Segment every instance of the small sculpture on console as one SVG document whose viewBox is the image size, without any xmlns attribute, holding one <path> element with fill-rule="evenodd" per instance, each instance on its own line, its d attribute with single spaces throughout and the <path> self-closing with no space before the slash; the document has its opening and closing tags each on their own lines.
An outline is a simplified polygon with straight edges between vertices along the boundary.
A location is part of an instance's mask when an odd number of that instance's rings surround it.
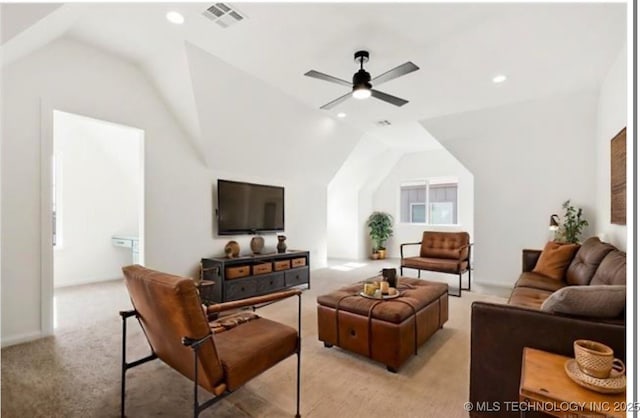
<svg viewBox="0 0 640 418">
<path fill-rule="evenodd" d="M 236 241 L 232 240 L 225 245 L 224 249 L 226 258 L 237 258 L 239 255 L 240 249 L 239 245 Z"/>
<path fill-rule="evenodd" d="M 286 238 L 286 236 L 282 235 L 278 235 L 277 238 L 278 239 L 277 250 L 278 253 L 284 253 L 286 252 L 287 246 L 285 242 Z"/>
</svg>

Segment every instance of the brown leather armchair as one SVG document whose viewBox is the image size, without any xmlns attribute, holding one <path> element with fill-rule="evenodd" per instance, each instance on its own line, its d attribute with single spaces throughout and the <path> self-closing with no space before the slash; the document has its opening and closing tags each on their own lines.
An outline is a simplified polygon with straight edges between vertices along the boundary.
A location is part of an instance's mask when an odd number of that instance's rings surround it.
<svg viewBox="0 0 640 418">
<path fill-rule="evenodd" d="M 214 305 L 204 308 L 193 280 L 148 269 L 138 265 L 123 267 L 127 289 L 130 295 L 134 310 L 119 312 L 123 320 L 121 400 L 121 417 L 125 414 L 125 379 L 127 370 L 157 358 L 194 382 L 193 416 L 197 418 L 203 410 L 216 403 L 250 380 L 291 355 L 297 354 L 297 404 L 296 417 L 300 417 L 300 357 L 301 351 L 300 324 L 301 290 L 290 290 L 253 298 Z M 286 325 L 253 315 L 256 307 L 298 295 L 298 330 Z M 126 359 L 126 318 L 137 317 L 152 351 L 149 356 L 129 363 Z M 198 385 L 215 396 L 201 404 L 198 400 Z M 244 311 L 239 315 L 230 315 L 209 321 L 223 312 L 251 307 L 253 311 Z"/>
<path fill-rule="evenodd" d="M 422 242 L 406 243 L 400 245 L 401 258 L 400 273 L 402 276 L 404 268 L 410 268 L 418 270 L 418 278 L 422 270 L 444 273 L 457 274 L 459 278 L 458 293 L 450 293 L 450 295 L 460 297 L 462 290 L 470 290 L 471 284 L 471 267 L 470 263 L 471 253 L 471 245 L 468 232 L 447 232 L 423 231 Z M 404 246 L 420 245 L 420 252 L 419 256 L 413 257 L 404 257 Z M 464 289 L 462 286 L 462 274 L 468 272 L 468 285 Z"/>
</svg>

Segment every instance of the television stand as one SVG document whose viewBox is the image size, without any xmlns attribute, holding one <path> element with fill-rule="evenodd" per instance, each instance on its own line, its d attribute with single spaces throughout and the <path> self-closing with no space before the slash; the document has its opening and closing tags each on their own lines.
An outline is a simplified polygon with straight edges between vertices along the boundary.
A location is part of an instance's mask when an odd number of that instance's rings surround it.
<svg viewBox="0 0 640 418">
<path fill-rule="evenodd" d="M 215 258 L 201 258 L 201 280 L 208 280 L 216 283 L 208 294 L 207 300 L 216 303 L 231 301 L 272 293 L 289 288 L 306 284 L 310 289 L 309 258 L 309 251 L 290 250 L 283 253 L 275 253 L 249 254 L 234 258 L 215 257 Z"/>
</svg>

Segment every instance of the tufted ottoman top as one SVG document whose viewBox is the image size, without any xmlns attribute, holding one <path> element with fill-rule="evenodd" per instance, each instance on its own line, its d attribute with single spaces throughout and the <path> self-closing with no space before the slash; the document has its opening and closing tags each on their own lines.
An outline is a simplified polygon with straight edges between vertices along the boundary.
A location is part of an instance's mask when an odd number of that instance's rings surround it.
<svg viewBox="0 0 640 418">
<path fill-rule="evenodd" d="M 371 317 L 377 319 L 393 323 L 400 323 L 412 316 L 418 311 L 448 293 L 448 285 L 444 283 L 432 282 L 424 280 L 400 277 L 398 289 L 401 293 L 400 297 L 392 299 L 384 300 L 366 298 L 359 295 L 363 288 L 363 281 L 317 297 L 318 304 L 324 306 L 341 310 L 364 316 L 368 316 L 371 309 Z"/>
</svg>

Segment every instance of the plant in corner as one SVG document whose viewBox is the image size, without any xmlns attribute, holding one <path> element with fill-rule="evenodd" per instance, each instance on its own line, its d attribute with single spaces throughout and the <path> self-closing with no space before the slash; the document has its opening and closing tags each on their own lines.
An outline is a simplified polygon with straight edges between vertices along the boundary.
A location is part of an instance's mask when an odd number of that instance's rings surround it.
<svg viewBox="0 0 640 418">
<path fill-rule="evenodd" d="M 373 250 L 379 254 L 381 259 L 386 257 L 385 241 L 393 235 L 392 222 L 392 217 L 389 213 L 375 211 L 369 216 L 367 225 L 370 229 L 369 234 L 373 243 Z"/>
<path fill-rule="evenodd" d="M 582 218 L 583 211 L 581 207 L 577 209 L 570 204 L 570 200 L 566 200 L 562 206 L 565 211 L 563 225 L 556 231 L 555 238 L 556 241 L 571 243 L 578 243 L 583 230 L 583 229 L 589 225 L 588 221 Z"/>
</svg>

